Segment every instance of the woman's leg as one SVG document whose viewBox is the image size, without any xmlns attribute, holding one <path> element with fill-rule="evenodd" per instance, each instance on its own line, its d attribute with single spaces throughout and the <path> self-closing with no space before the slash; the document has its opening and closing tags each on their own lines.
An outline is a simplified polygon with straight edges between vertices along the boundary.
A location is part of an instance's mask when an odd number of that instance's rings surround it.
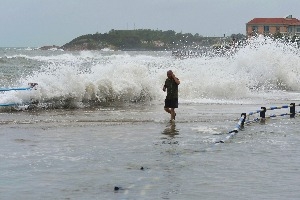
<svg viewBox="0 0 300 200">
<path fill-rule="evenodd" d="M 175 121 L 175 108 L 171 108 L 171 114 L 170 112 L 171 116 L 171 120 L 173 120 L 174 119 Z"/>
</svg>

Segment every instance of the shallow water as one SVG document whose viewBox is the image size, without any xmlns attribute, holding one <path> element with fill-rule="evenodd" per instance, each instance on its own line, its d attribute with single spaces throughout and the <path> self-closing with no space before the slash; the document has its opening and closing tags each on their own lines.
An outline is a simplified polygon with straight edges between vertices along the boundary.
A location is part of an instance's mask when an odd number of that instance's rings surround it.
<svg viewBox="0 0 300 200">
<path fill-rule="evenodd" d="M 169 117 L 162 109 L 162 105 L 140 106 L 98 109 L 78 110 L 30 111 L 21 112 L 1 113 L 0 150 L 1 199 L 234 199 L 297 199 L 300 195 L 299 176 L 299 145 L 300 139 L 298 126 L 299 118 L 292 119 L 285 117 L 267 120 L 265 125 L 257 123 L 248 125 L 227 143 L 215 145 L 215 141 L 225 137 L 228 130 L 235 127 L 240 111 L 246 108 L 242 105 L 225 105 L 213 104 L 209 105 L 189 104 L 183 104 L 177 111 L 177 121 L 173 123 L 168 122 Z M 257 105 L 248 105 L 251 112 Z M 114 189 L 119 186 L 119 190 Z"/>
</svg>

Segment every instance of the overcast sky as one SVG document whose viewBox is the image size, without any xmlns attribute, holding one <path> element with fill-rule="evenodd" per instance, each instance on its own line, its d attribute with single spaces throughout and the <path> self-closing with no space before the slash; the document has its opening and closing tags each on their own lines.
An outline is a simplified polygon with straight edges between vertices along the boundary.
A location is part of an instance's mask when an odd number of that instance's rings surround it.
<svg viewBox="0 0 300 200">
<path fill-rule="evenodd" d="M 205 36 L 218 36 L 229 35 L 239 33 L 245 34 L 245 24 L 252 19 L 258 17 L 285 17 L 290 14 L 294 17 L 300 19 L 300 0 L 0 0 L 0 47 L 38 47 L 46 45 L 62 45 L 81 35 L 98 33 L 105 33 L 113 29 L 119 30 L 134 29 L 173 30 L 176 32 L 199 34 Z"/>
</svg>

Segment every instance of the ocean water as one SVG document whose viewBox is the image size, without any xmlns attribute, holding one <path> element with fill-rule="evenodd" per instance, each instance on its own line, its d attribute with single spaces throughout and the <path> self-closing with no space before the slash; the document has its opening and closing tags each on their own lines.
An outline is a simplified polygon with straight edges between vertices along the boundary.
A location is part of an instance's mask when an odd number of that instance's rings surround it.
<svg viewBox="0 0 300 200">
<path fill-rule="evenodd" d="M 300 104 L 300 64 L 299 50 L 294 44 L 286 44 L 261 37 L 249 40 L 243 47 L 231 50 L 228 54 L 180 59 L 173 57 L 171 52 L 144 52 L 94 51 L 71 52 L 54 50 L 48 51 L 26 48 L 0 48 L 0 88 L 10 88 L 27 87 L 30 82 L 38 83 L 36 90 L 0 92 L 0 104 L 13 103 L 22 105 L 34 101 L 35 105 L 26 110 L 15 107 L 0 107 L 0 199 L 177 199 L 299 199 L 300 133 L 299 128 L 300 120 L 298 114 L 294 119 L 288 116 L 268 118 L 265 123 L 249 123 L 232 138 L 224 143 L 215 143 L 229 136 L 228 132 L 235 128 L 242 113 L 248 113 L 266 107 L 288 105 L 292 103 Z M 169 122 L 170 116 L 163 110 L 165 94 L 162 89 L 168 69 L 172 69 L 181 82 L 179 89 L 179 106 L 175 122 Z M 273 114 L 289 113 L 289 109 L 267 110 L 266 115 Z M 250 120 L 257 118 L 259 114 L 246 117 Z M 300 107 L 296 106 L 297 113 Z"/>
</svg>

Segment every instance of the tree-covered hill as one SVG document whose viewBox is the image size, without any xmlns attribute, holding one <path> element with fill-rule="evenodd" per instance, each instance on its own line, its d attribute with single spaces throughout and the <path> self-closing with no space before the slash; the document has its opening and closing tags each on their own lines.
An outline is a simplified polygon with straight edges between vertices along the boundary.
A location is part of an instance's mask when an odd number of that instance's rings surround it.
<svg viewBox="0 0 300 200">
<path fill-rule="evenodd" d="M 62 49 L 67 50 L 98 50 L 102 49 L 107 48 L 115 50 L 175 50 L 183 48 L 191 47 L 204 46 L 208 46 L 225 43 L 230 43 L 234 37 L 234 39 L 241 39 L 245 37 L 245 36 L 241 34 L 233 35 L 226 37 L 204 37 L 198 34 L 194 35 L 190 33 L 177 33 L 171 30 L 166 31 L 145 29 L 131 30 L 113 30 L 103 34 L 99 33 L 83 35 L 76 38 L 61 47 Z"/>
</svg>

